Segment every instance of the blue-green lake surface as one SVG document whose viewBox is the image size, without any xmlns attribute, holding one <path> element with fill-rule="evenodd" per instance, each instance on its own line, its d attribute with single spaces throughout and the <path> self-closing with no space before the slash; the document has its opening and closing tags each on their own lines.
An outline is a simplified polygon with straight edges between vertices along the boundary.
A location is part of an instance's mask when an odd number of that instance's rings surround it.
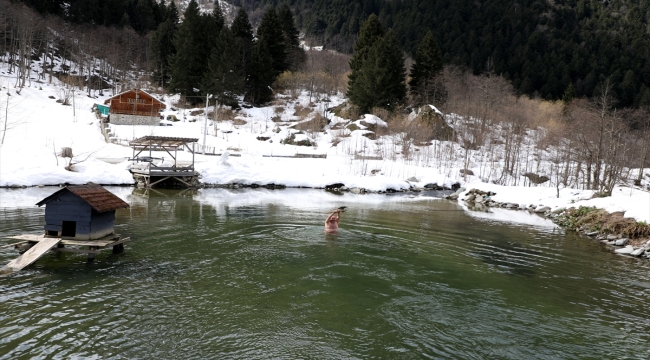
<svg viewBox="0 0 650 360">
<path fill-rule="evenodd" d="M 132 207 L 117 212 L 116 233 L 133 238 L 122 254 L 101 253 L 90 265 L 83 254 L 49 253 L 25 270 L 0 278 L 0 359 L 419 359 L 580 359 L 649 358 L 650 267 L 647 262 L 612 254 L 599 243 L 562 230 L 538 216 L 505 210 L 494 213 L 463 210 L 458 204 L 421 195 L 337 195 L 316 189 L 261 190 L 135 191 L 130 188 L 108 188 L 129 202 Z M 33 205 L 57 188 L 0 190 L 0 237 L 42 232 L 44 210 Z M 325 235 L 323 223 L 329 210 L 348 205 L 337 235 Z M 18 256 L 14 249 L 0 249 L 0 266 Z"/>
</svg>

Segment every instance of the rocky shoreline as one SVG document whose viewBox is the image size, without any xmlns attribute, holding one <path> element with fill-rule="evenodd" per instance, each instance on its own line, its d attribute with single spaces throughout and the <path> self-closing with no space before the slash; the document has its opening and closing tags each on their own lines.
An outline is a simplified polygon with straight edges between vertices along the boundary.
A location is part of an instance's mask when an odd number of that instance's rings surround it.
<svg viewBox="0 0 650 360">
<path fill-rule="evenodd" d="M 650 259 L 650 225 L 623 217 L 623 213 L 611 213 L 591 207 L 584 207 L 552 210 L 549 206 L 531 204 L 527 205 L 505 202 L 497 202 L 491 198 L 497 193 L 473 189 L 463 194 L 467 189 L 459 188 L 454 194 L 448 195 L 446 199 L 463 201 L 474 206 L 484 206 L 488 208 L 501 208 L 515 210 L 526 211 L 544 216 L 565 229 L 577 232 L 603 244 L 611 251 L 618 254 Z"/>
</svg>

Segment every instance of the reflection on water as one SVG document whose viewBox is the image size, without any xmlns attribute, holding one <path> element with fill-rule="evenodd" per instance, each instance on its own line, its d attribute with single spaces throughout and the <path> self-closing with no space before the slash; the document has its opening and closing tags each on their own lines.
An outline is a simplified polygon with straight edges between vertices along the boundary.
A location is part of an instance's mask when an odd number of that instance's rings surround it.
<svg viewBox="0 0 650 360">
<path fill-rule="evenodd" d="M 117 213 L 116 231 L 135 240 L 120 255 L 101 254 L 88 266 L 83 255 L 51 253 L 23 271 L 0 279 L 0 359 L 43 358 L 376 358 L 645 358 L 648 326 L 645 309 L 648 299 L 647 263 L 611 255 L 596 243 L 567 234 L 532 214 L 525 226 L 506 221 L 509 215 L 460 211 L 457 203 L 420 196 L 342 195 L 313 190 L 219 189 L 180 192 L 172 190 L 143 191 L 126 188 L 110 188 L 132 206 Z M 42 231 L 43 210 L 32 205 L 57 189 L 45 189 L 9 193 L 0 189 L 0 198 L 14 199 L 0 204 L 0 236 Z M 338 234 L 324 234 L 324 221 L 330 210 L 347 205 Z M 17 255 L 9 249 L 0 249 L 0 259 L 4 264 Z"/>
</svg>

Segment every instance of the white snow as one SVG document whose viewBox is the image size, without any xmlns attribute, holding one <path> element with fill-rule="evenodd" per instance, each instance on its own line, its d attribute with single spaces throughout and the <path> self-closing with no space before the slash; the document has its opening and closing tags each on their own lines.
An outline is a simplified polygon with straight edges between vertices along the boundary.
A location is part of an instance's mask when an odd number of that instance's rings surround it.
<svg viewBox="0 0 650 360">
<path fill-rule="evenodd" d="M 293 99 L 286 98 L 286 104 L 241 110 L 234 119 L 215 122 L 207 120 L 206 146 L 219 156 L 196 155 L 196 168 L 201 174 L 201 182 L 216 184 L 281 184 L 291 187 L 321 188 L 334 183 L 343 183 L 348 188 L 361 187 L 372 191 L 405 190 L 413 186 L 422 187 L 428 183 L 449 186 L 457 181 L 468 190 L 474 188 L 495 192 L 494 201 L 548 206 L 554 209 L 575 206 L 595 206 L 610 211 L 624 211 L 626 216 L 650 223 L 650 192 L 619 186 L 615 188 L 611 197 L 593 198 L 594 191 L 561 189 L 558 198 L 555 187 L 538 186 L 534 187 L 503 186 L 481 181 L 479 176 L 469 176 L 465 179 L 458 171 L 464 167 L 463 158 L 451 164 L 426 155 L 433 147 L 456 146 L 438 142 L 412 150 L 415 155 L 410 160 L 403 157 L 398 137 L 389 135 L 375 141 L 362 136 L 368 132 L 355 120 L 361 130 L 351 131 L 345 128 L 352 121 L 335 116 L 325 110 L 346 101 L 340 96 L 310 99 L 309 94 L 304 93 Z M 62 85 L 55 79 L 52 84 L 32 80 L 31 85 L 17 92 L 13 85 L 15 74 L 7 74 L 3 63 L 0 67 L 0 139 L 4 136 L 4 144 L 0 146 L 0 187 L 96 183 L 107 185 L 130 184 L 135 183 L 128 170 L 132 151 L 128 146 L 106 143 L 100 129 L 100 122 L 91 111 L 93 103 L 101 103 L 111 95 L 109 90 L 102 96 L 88 97 L 86 93 L 77 90 L 73 106 L 64 106 L 56 102 Z M 164 97 L 167 107 L 162 116 L 175 115 L 180 122 L 164 121 L 166 126 L 109 126 L 112 132 L 122 143 L 146 135 L 193 137 L 203 144 L 204 114 L 190 115 L 203 109 L 172 110 L 177 97 Z M 294 115 L 297 105 L 313 109 L 307 121 L 318 113 L 332 120 L 324 132 L 305 130 L 300 133 L 292 126 L 303 119 Z M 548 222 L 534 219 L 518 211 L 494 209 L 489 213 L 472 212 L 473 216 L 514 221 L 546 226 Z M 74 155 L 72 171 L 64 170 L 69 159 L 56 156 L 62 147 L 71 147 Z M 314 144 L 310 147 L 282 144 L 292 134 L 296 134 L 295 141 L 308 140 Z M 373 115 L 364 115 L 364 123 L 386 126 L 385 121 Z M 292 158 L 296 154 L 326 154 L 327 158 Z M 191 152 L 179 152 L 180 163 L 191 161 Z M 153 153 L 167 162 L 172 159 L 165 153 Z M 17 201 L 3 198 L 0 207 Z M 283 196 L 281 191 L 269 196 Z M 10 192 L 2 192 L 2 197 L 9 196 Z M 6 120 L 8 130 L 3 134 Z M 350 199 L 364 195 L 351 195 Z M 260 137 L 270 138 L 261 142 Z"/>
</svg>

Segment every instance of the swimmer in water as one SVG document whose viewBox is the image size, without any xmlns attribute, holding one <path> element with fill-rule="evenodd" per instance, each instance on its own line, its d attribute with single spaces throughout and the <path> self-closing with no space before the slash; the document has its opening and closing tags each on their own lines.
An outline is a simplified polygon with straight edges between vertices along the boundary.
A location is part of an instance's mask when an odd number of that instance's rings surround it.
<svg viewBox="0 0 650 360">
<path fill-rule="evenodd" d="M 325 222 L 325 232 L 328 233 L 337 233 L 338 231 L 338 225 L 341 217 L 340 212 L 341 214 L 341 209 L 336 209 L 338 210 L 333 211 L 328 217 Z"/>
</svg>

